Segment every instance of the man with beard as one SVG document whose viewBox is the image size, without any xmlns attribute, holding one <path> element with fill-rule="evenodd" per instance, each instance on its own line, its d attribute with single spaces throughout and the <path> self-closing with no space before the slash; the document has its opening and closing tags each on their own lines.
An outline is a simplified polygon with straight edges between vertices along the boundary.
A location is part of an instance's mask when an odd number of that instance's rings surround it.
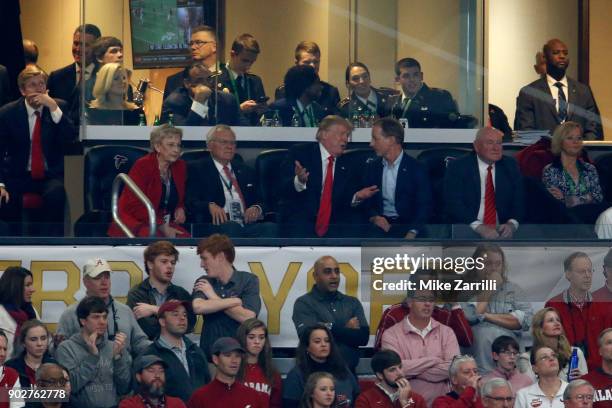
<svg viewBox="0 0 612 408">
<path fill-rule="evenodd" d="M 401 321 L 384 332 L 382 339 L 382 348 L 396 351 L 401 358 L 403 375 L 411 379 L 412 386 L 426 399 L 428 407 L 437 396 L 445 394 L 449 389 L 448 378 L 449 368 L 454 356 L 459 355 L 459 346 L 455 335 L 451 329 L 431 318 L 433 312 L 435 297 L 433 291 L 423 290 L 408 291 L 407 299 L 410 309 L 409 314 Z"/>
<path fill-rule="evenodd" d="M 265 405 L 262 398 L 258 392 L 242 384 L 236 377 L 238 373 L 245 351 L 236 339 L 229 337 L 221 337 L 215 341 L 211 348 L 212 360 L 216 368 L 216 372 L 215 379 L 210 383 L 196 390 L 190 399 L 187 405 L 190 408 L 199 408 L 203 407 L 210 408 L 231 408 L 236 407 L 263 408 Z"/>
<path fill-rule="evenodd" d="M 128 293 L 127 304 L 133 311 L 138 323 L 151 341 L 160 335 L 160 328 L 157 315 L 159 307 L 165 302 L 172 299 L 183 301 L 191 301 L 191 296 L 185 289 L 172 283 L 172 280 L 180 253 L 170 241 L 158 241 L 149 245 L 144 252 L 144 258 L 145 272 L 149 275 L 143 282 L 131 288 Z M 188 311 L 189 332 L 193 329 L 196 321 L 195 315 Z"/>
<path fill-rule="evenodd" d="M 362 392 L 357 399 L 355 403 L 355 408 L 368 408 L 372 407 L 383 408 L 426 408 L 427 406 L 423 397 L 419 394 L 413 391 L 408 380 L 407 380 L 402 372 L 402 365 L 400 357 L 397 353 L 391 350 L 381 350 L 374 355 L 371 360 L 371 367 L 378 381 L 375 385 Z"/>
<path fill-rule="evenodd" d="M 478 392 L 480 377 L 478 368 L 475 360 L 471 356 L 465 355 L 457 355 L 452 361 L 449 370 L 449 376 L 452 387 L 452 391 L 442 396 L 437 397 L 433 403 L 432 408 L 483 408 L 482 402 Z"/>
<path fill-rule="evenodd" d="M 299 337 L 303 331 L 312 325 L 325 324 L 331 332 L 350 370 L 354 373 L 360 357 L 359 346 L 365 346 L 369 338 L 369 328 L 362 305 L 357 298 L 343 294 L 338 291 L 340 280 L 340 270 L 338 262 L 331 256 L 322 256 L 314 263 L 313 272 L 315 283 L 310 292 L 298 298 L 294 304 L 293 313 L 293 321 Z"/>
<path fill-rule="evenodd" d="M 119 404 L 119 408 L 185 408 L 185 404 L 179 399 L 165 394 L 165 374 L 166 364 L 161 358 L 151 355 L 144 355 L 137 358 L 134 363 L 134 369 L 137 386 L 137 393 L 131 397 L 125 399 Z"/>
<path fill-rule="evenodd" d="M 588 381 L 592 384 L 595 391 L 593 408 L 612 408 L 612 326 L 601 332 L 598 337 L 599 353 L 602 359 L 601 366 L 597 367 L 581 378 Z"/>
<path fill-rule="evenodd" d="M 584 130 L 584 138 L 588 140 L 603 140 L 603 133 L 599 112 L 590 87 L 566 76 L 566 72 L 570 62 L 568 47 L 560 39 L 551 39 L 543 46 L 543 53 L 546 60 L 546 75 L 522 88 L 517 99 L 517 108 L 515 118 L 515 130 L 548 130 L 551 134 L 558 125 L 567 121 L 573 121 L 579 123 Z"/>
<path fill-rule="evenodd" d="M 175 300 L 169 300 L 160 306 L 157 313 L 161 332 L 159 336 L 144 354 L 159 356 L 166 363 L 165 371 L 167 375 L 166 392 L 169 396 L 178 397 L 186 403 L 197 388 L 209 382 L 210 378 L 206 357 L 203 351 L 185 335 L 188 325 L 188 317 L 192 311 L 190 302 Z"/>
</svg>

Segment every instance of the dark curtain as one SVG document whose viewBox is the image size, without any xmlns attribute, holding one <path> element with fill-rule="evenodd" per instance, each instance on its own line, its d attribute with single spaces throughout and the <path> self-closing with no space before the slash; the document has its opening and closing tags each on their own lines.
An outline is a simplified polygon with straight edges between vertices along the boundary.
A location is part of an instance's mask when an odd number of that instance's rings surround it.
<svg viewBox="0 0 612 408">
<path fill-rule="evenodd" d="M 20 9 L 19 0 L 0 0 L 0 37 L 3 41 L 0 41 L 0 64 L 5 66 L 8 70 L 10 85 L 11 95 L 10 99 L 15 99 L 19 97 L 17 85 L 17 77 L 19 73 L 24 67 L 24 58 L 20 20 Z"/>
</svg>

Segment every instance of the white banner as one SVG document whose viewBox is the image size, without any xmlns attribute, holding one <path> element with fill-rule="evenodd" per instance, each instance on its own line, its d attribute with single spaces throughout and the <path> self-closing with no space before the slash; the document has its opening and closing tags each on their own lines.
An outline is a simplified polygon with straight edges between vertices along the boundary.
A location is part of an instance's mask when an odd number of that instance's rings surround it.
<svg viewBox="0 0 612 408">
<path fill-rule="evenodd" d="M 269 327 L 272 344 L 276 347 L 296 347 L 297 338 L 291 317 L 294 303 L 297 298 L 307 292 L 312 285 L 312 267 L 315 260 L 324 255 L 333 255 L 340 264 L 342 276 L 340 291 L 369 301 L 362 301 L 366 316 L 370 323 L 371 334 L 374 334 L 385 305 L 401 302 L 402 296 L 364 296 L 367 290 L 370 294 L 373 289 L 360 287 L 362 280 L 361 247 L 238 247 L 234 266 L 239 270 L 255 273 L 259 277 L 262 300 L 262 309 L 259 316 Z M 66 306 L 80 300 L 85 294 L 81 279 L 81 268 L 88 259 L 99 256 L 108 260 L 113 268 L 112 281 L 112 296 L 124 302 L 129 288 L 139 283 L 145 278 L 142 246 L 0 246 L 0 271 L 11 265 L 26 267 L 33 272 L 36 291 L 32 302 L 52 331 Z M 571 253 L 579 250 L 587 253 L 592 260 L 594 269 L 593 290 L 603 286 L 602 263 L 608 249 L 603 247 L 532 247 L 505 247 L 510 280 L 523 287 L 534 304 L 534 310 L 542 305 L 544 301 L 567 287 L 567 282 L 563 275 L 563 260 Z M 190 292 L 196 279 L 203 274 L 195 247 L 178 247 L 180 254 L 173 282 L 184 287 Z M 416 257 L 423 254 L 435 256 L 440 254 L 440 247 L 409 247 Z M 454 256 L 471 256 L 474 247 L 444 249 L 446 256 L 450 253 Z"/>
</svg>

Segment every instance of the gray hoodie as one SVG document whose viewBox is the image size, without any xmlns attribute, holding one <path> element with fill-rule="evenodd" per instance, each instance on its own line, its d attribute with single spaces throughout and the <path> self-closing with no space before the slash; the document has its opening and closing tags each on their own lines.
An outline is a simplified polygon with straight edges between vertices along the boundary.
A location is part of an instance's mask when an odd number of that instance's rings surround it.
<svg viewBox="0 0 612 408">
<path fill-rule="evenodd" d="M 116 359 L 112 357 L 113 347 L 113 342 L 108 341 L 103 337 L 98 339 L 96 343 L 99 353 L 95 355 L 91 354 L 80 332 L 59 344 L 56 354 L 56 358 L 59 363 L 66 367 L 70 375 L 71 389 L 71 406 L 104 408 L 117 406 L 119 402 L 119 397 L 130 392 L 131 370 L 132 360 L 130 354 L 124 349 Z"/>
</svg>

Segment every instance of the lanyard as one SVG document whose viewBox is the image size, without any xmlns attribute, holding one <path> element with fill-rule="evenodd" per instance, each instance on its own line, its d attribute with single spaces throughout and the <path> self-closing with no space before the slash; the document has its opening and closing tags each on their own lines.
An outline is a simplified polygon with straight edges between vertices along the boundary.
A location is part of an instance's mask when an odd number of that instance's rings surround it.
<svg viewBox="0 0 612 408">
<path fill-rule="evenodd" d="M 232 88 L 234 92 L 234 96 L 239 106 L 240 106 L 240 99 L 237 84 L 231 69 L 229 67 L 229 63 L 226 67 L 227 69 L 231 84 Z M 250 88 L 248 80 L 246 76 L 246 74 L 244 74 L 243 79 L 244 77 L 246 91 L 247 93 L 247 99 L 245 100 L 249 100 L 251 99 L 250 92 Z"/>
<path fill-rule="evenodd" d="M 233 194 L 232 190 L 233 184 L 232 186 L 232 181 L 231 179 L 227 181 L 226 180 L 224 176 L 220 171 L 219 174 L 221 180 L 223 184 L 227 189 L 231 197 L 233 198 Z M 229 167 L 228 169 L 231 175 L 232 170 L 229 170 Z"/>
</svg>

